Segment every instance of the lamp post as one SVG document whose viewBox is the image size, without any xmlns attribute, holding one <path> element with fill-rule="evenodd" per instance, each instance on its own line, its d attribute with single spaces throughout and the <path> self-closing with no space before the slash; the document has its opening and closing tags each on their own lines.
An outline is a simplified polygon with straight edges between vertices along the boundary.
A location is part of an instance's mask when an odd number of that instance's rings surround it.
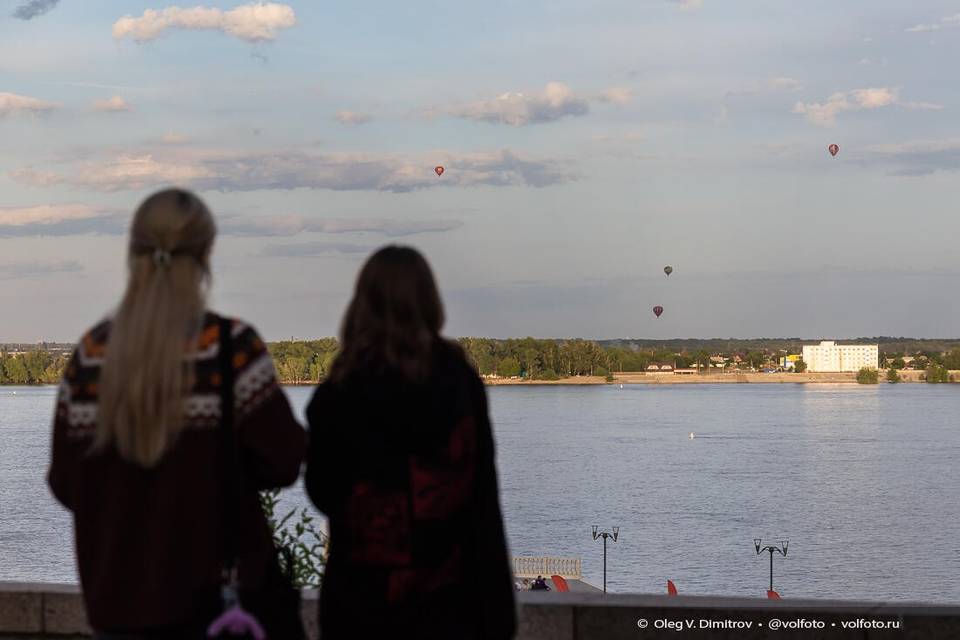
<svg viewBox="0 0 960 640">
<path fill-rule="evenodd" d="M 606 593 L 607 557 L 607 539 L 612 537 L 613 543 L 617 541 L 619 533 L 619 527 L 617 526 L 612 527 L 612 533 L 605 531 L 598 531 L 598 526 L 594 525 L 592 533 L 593 539 L 594 540 L 601 538 L 603 539 L 603 592 Z"/>
<path fill-rule="evenodd" d="M 757 555 L 759 555 L 763 552 L 768 552 L 770 557 L 770 576 L 769 591 L 773 591 L 773 558 L 774 552 L 778 552 L 785 558 L 787 554 L 788 546 L 789 541 L 783 541 L 781 540 L 779 545 L 768 545 L 761 547 L 761 538 L 755 538 L 754 541 Z"/>
</svg>

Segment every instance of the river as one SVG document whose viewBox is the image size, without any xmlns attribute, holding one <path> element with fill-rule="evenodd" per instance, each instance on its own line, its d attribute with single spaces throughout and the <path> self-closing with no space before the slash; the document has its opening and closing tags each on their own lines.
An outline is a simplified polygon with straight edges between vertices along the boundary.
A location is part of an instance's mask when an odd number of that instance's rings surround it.
<svg viewBox="0 0 960 640">
<path fill-rule="evenodd" d="M 673 579 L 682 593 L 764 596 L 768 581 L 769 557 L 755 554 L 753 538 L 769 542 L 789 539 L 788 557 L 775 556 L 774 585 L 783 597 L 839 598 L 960 603 L 960 427 L 960 385 L 746 385 L 670 385 L 497 387 L 488 389 L 496 436 L 503 508 L 513 554 L 582 557 L 585 579 L 598 586 L 602 580 L 602 543 L 591 538 L 592 525 L 621 527 L 619 540 L 608 544 L 608 590 L 619 592 L 664 593 L 666 579 Z M 55 389 L 51 387 L 0 387 L 0 581 L 75 582 L 70 516 L 51 499 L 44 483 Z M 311 389 L 297 386 L 285 389 L 301 418 Z M 286 506 L 306 504 L 302 490 L 296 486 L 283 495 Z"/>
</svg>

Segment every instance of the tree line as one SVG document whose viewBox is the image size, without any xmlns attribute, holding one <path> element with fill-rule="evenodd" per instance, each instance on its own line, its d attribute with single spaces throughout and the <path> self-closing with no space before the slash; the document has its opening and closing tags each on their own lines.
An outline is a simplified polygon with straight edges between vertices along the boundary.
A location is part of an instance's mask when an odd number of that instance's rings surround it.
<svg viewBox="0 0 960 640">
<path fill-rule="evenodd" d="M 759 346 L 761 341 L 732 341 L 751 348 L 733 351 L 708 349 L 705 345 L 711 341 L 659 341 L 646 346 L 626 341 L 594 341 L 582 339 L 499 339 L 469 337 L 456 340 L 478 372 L 483 376 L 518 377 L 535 380 L 551 380 L 579 376 L 608 376 L 614 373 L 646 371 L 650 365 L 705 369 L 712 366 L 711 356 L 721 353 L 730 358 L 723 366 L 756 369 L 776 365 L 777 352 Z M 339 342 L 335 337 L 307 341 L 281 341 L 268 344 L 279 379 L 285 384 L 306 384 L 319 382 L 327 376 L 339 350 Z M 61 352 L 39 348 L 23 353 L 0 353 L 0 384 L 49 384 L 58 382 L 67 364 L 67 357 Z M 915 369 L 934 369 L 934 378 L 940 378 L 939 370 L 960 370 L 960 345 L 945 353 L 930 350 L 913 353 Z M 881 351 L 880 366 L 900 369 L 906 366 L 903 359 L 909 352 Z M 682 343 L 685 348 L 674 348 Z"/>
</svg>

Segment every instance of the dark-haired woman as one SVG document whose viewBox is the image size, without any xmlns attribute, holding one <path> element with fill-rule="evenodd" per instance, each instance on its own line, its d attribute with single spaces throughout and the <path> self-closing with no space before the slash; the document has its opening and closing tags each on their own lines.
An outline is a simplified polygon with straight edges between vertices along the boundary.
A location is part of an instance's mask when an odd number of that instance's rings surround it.
<svg viewBox="0 0 960 640">
<path fill-rule="evenodd" d="M 116 312 L 87 332 L 80 340 L 61 382 L 53 428 L 52 458 L 48 479 L 53 494 L 73 515 L 77 562 L 87 614 L 96 638 L 185 640 L 206 637 L 207 626 L 220 611 L 221 576 L 224 559 L 225 482 L 233 482 L 239 496 L 233 515 L 241 587 L 255 592 L 262 586 L 273 561 L 272 537 L 257 498 L 257 490 L 289 485 L 296 481 L 307 440 L 276 380 L 272 361 L 264 343 L 250 324 L 218 316 L 207 309 L 206 299 L 216 227 L 208 209 L 194 194 L 172 188 L 152 195 L 137 210 L 131 227 L 128 252 L 129 277 L 125 294 Z M 222 477 L 223 408 L 224 380 L 233 378 L 232 438 L 244 460 L 242 476 Z M 232 344 L 232 358 L 221 351 L 221 344 Z"/>
<path fill-rule="evenodd" d="M 515 626 L 514 596 L 499 503 L 493 442 L 484 387 L 461 350 L 439 336 L 445 317 L 431 270 L 422 256 L 411 248 L 389 246 L 375 253 L 363 267 L 343 322 L 341 351 L 326 381 L 318 387 L 307 411 L 311 434 L 306 484 L 311 500 L 330 519 L 330 553 L 322 588 L 320 620 L 323 639 L 393 637 L 428 639 L 505 639 L 513 637 Z"/>
</svg>

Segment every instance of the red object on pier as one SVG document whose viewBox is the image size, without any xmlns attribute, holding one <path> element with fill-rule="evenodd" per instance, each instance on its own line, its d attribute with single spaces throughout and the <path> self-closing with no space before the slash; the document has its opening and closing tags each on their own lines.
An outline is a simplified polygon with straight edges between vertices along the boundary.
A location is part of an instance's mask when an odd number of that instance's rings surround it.
<svg viewBox="0 0 960 640">
<path fill-rule="evenodd" d="M 668 595 L 673 596 L 678 595 L 678 591 L 675 585 L 672 580 L 667 579 L 667 591 Z"/>
<path fill-rule="evenodd" d="M 772 590 L 768 590 L 767 595 L 768 599 L 775 600 L 781 600 L 780 596 L 777 591 Z"/>
<path fill-rule="evenodd" d="M 558 592 L 569 592 L 569 587 L 566 581 L 562 576 L 558 575 L 552 575 L 551 578 L 555 585 Z"/>
</svg>

